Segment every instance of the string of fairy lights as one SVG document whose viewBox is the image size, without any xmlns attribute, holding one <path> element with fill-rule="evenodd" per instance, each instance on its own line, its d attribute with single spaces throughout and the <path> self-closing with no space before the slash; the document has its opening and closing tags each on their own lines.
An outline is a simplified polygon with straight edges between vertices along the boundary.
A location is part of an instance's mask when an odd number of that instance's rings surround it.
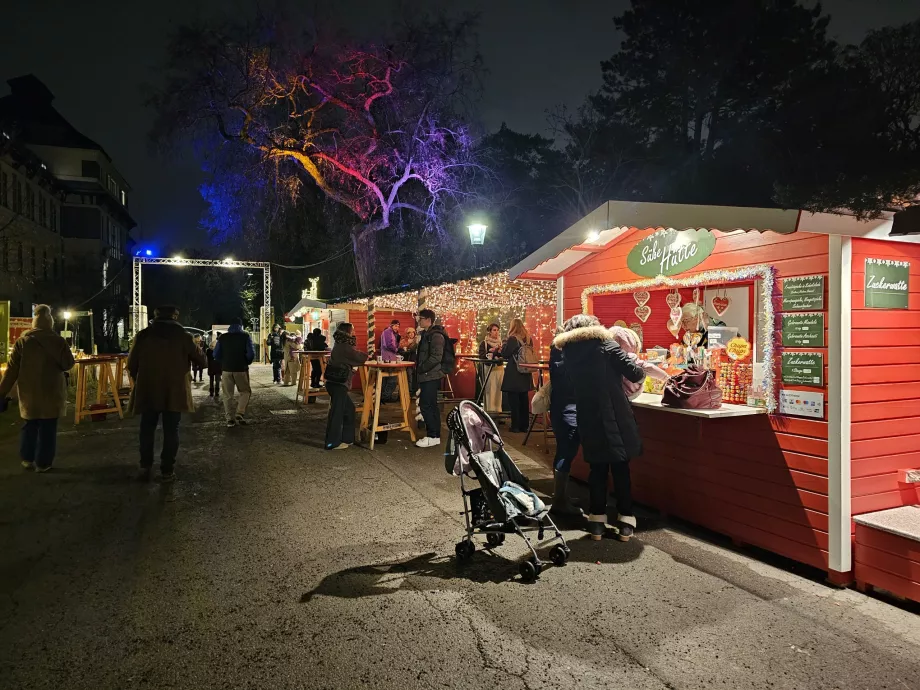
<svg viewBox="0 0 920 690">
<path fill-rule="evenodd" d="M 427 288 L 427 307 L 437 312 L 477 311 L 489 308 L 513 308 L 520 309 L 535 305 L 554 305 L 556 298 L 556 286 L 554 281 L 510 280 L 506 271 Z M 374 296 L 375 308 L 414 312 L 418 309 L 418 291 L 403 292 Z M 366 303 L 368 299 L 358 299 L 356 303 Z"/>
</svg>

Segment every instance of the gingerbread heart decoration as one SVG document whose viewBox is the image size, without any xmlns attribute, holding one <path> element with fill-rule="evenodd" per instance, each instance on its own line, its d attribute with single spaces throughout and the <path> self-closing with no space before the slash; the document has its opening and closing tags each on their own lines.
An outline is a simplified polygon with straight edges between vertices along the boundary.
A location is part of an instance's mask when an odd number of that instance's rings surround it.
<svg viewBox="0 0 920 690">
<path fill-rule="evenodd" d="M 640 344 L 644 341 L 642 324 L 637 322 L 632 323 L 628 326 L 632 330 L 639 336 Z"/>
<path fill-rule="evenodd" d="M 681 304 L 682 299 L 680 294 L 676 292 L 667 294 L 666 301 L 669 307 L 673 310 Z"/>
<path fill-rule="evenodd" d="M 634 310 L 636 317 L 640 319 L 643 323 L 647 321 L 651 314 L 651 308 L 644 304 L 643 305 L 637 306 Z"/>
<path fill-rule="evenodd" d="M 669 321 L 667 325 L 668 330 L 676 340 L 678 338 L 679 332 L 681 327 L 679 322 L 675 324 L 673 321 Z"/>
<path fill-rule="evenodd" d="M 675 323 L 680 324 L 682 320 L 683 313 L 682 309 L 678 306 L 673 306 L 670 311 L 670 320 Z"/>
<path fill-rule="evenodd" d="M 711 304 L 716 314 L 721 317 L 726 312 L 730 305 L 731 299 L 726 295 L 713 297 L 711 300 Z"/>
<path fill-rule="evenodd" d="M 646 305 L 650 299 L 650 293 L 647 291 L 639 291 L 634 293 L 634 298 L 638 306 L 642 307 Z"/>
</svg>

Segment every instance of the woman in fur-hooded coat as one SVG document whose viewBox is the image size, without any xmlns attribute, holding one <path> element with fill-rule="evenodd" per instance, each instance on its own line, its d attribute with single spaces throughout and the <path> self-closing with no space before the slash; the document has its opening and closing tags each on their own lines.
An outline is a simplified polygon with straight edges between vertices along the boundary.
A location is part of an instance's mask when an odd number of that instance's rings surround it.
<svg viewBox="0 0 920 690">
<path fill-rule="evenodd" d="M 630 402 L 624 390 L 623 378 L 633 382 L 644 381 L 645 374 L 616 343 L 608 330 L 602 326 L 596 316 L 576 315 L 565 324 L 563 333 L 554 339 L 554 346 L 562 350 L 568 379 L 574 391 L 578 432 L 585 461 L 590 464 L 589 487 L 590 498 L 589 531 L 594 539 L 603 537 L 606 519 L 607 476 L 612 473 L 619 516 L 613 527 L 622 541 L 631 537 L 636 523 L 632 507 L 629 460 L 642 454 L 642 442 Z"/>
</svg>

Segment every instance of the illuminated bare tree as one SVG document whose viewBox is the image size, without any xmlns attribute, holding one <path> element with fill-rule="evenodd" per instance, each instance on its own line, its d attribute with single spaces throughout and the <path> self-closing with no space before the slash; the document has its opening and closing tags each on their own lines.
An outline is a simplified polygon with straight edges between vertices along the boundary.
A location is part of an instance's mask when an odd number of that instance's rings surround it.
<svg viewBox="0 0 920 690">
<path fill-rule="evenodd" d="M 377 233 L 392 227 L 400 214 L 411 214 L 433 232 L 444 232 L 440 222 L 443 206 L 456 202 L 474 165 L 471 135 L 457 112 L 479 66 L 478 56 L 463 60 L 470 23 L 454 24 L 441 20 L 403 29 L 397 40 L 385 47 L 327 45 L 314 38 L 281 39 L 277 26 L 259 25 L 220 30 L 189 26 L 176 33 L 170 48 L 168 87 L 153 100 L 159 114 L 155 137 L 172 140 L 188 135 L 207 149 L 231 144 L 259 154 L 265 172 L 293 200 L 305 182 L 315 184 L 328 199 L 349 209 L 356 217 L 350 233 L 363 289 L 373 285 Z"/>
</svg>

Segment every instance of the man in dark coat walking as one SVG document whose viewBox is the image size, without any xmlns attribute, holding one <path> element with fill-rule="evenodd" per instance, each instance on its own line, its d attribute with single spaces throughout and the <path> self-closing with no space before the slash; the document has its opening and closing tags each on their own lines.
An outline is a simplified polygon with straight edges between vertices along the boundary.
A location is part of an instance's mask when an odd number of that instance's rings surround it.
<svg viewBox="0 0 920 690">
<path fill-rule="evenodd" d="M 171 306 L 161 306 L 156 309 L 153 324 L 138 333 L 128 357 L 127 368 L 134 383 L 129 404 L 129 411 L 141 414 L 140 431 L 140 480 L 149 481 L 153 463 L 155 431 L 161 417 L 163 429 L 163 448 L 161 454 L 161 473 L 163 481 L 171 481 L 174 477 L 173 469 L 179 446 L 179 425 L 181 413 L 193 411 L 191 395 L 190 365 L 206 366 L 206 359 L 192 338 L 178 322 L 178 308 Z"/>
<path fill-rule="evenodd" d="M 281 326 L 275 323 L 271 334 L 267 337 L 266 344 L 272 366 L 273 382 L 280 385 L 282 381 L 281 374 L 281 368 L 284 356 L 283 349 L 283 340 L 281 332 Z"/>
<path fill-rule="evenodd" d="M 585 460 L 590 465 L 589 484 L 590 500 L 589 531 L 595 540 L 603 536 L 606 520 L 607 472 L 613 475 L 615 497 L 619 514 L 614 528 L 623 542 L 632 536 L 636 523 L 632 503 L 629 460 L 642 454 L 642 442 L 632 409 L 623 387 L 623 378 L 636 383 L 643 381 L 646 373 L 631 361 L 596 317 L 582 314 L 571 318 L 564 326 L 564 332 L 554 339 L 554 346 L 562 350 L 568 379 L 574 389 L 578 432 Z"/>
</svg>

